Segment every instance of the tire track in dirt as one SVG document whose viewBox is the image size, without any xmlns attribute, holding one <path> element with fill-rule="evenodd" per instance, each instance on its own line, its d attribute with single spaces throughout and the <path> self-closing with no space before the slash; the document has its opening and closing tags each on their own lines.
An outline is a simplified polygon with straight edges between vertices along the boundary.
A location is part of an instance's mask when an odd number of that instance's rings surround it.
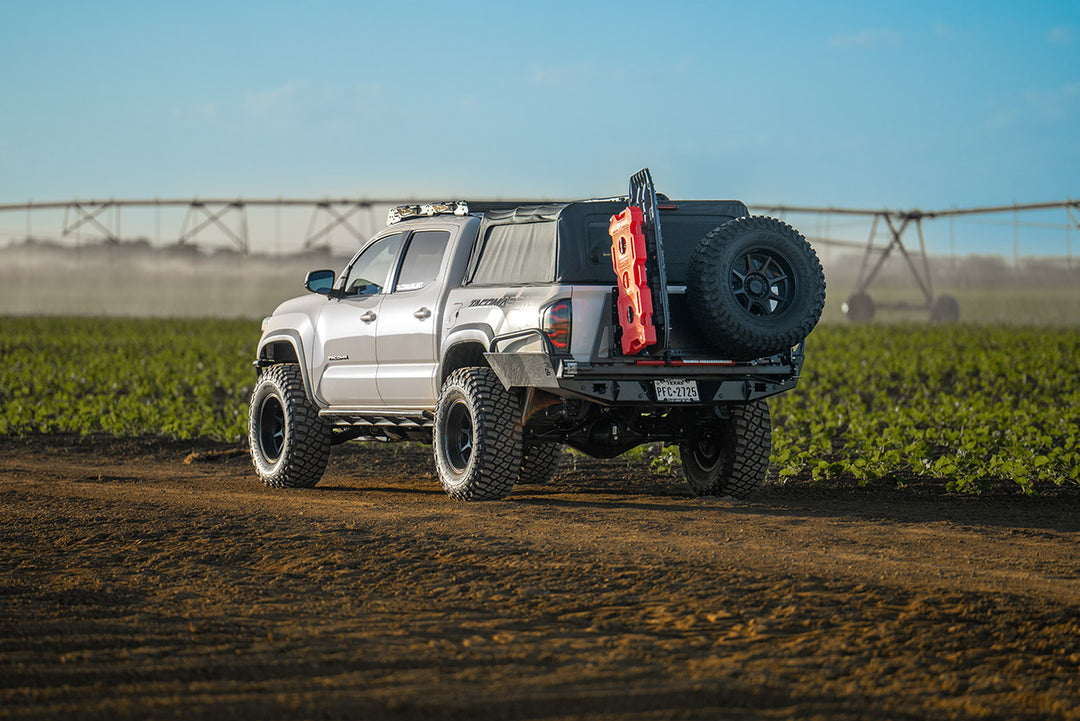
<svg viewBox="0 0 1080 721">
<path fill-rule="evenodd" d="M 324 485 L 310 491 L 273 491 L 259 486 L 243 457 L 185 465 L 177 448 L 121 446 L 93 449 L 23 447 L 0 456 L 0 548 L 0 714 L 16 718 L 214 717 L 227 716 L 418 718 L 686 718 L 798 716 L 809 718 L 1080 718 L 1080 586 L 1077 499 L 953 499 L 895 492 L 866 493 L 773 487 L 751 502 L 692 499 L 675 480 L 653 478 L 616 464 L 583 464 L 551 486 L 524 488 L 499 504 L 452 503 L 438 490 L 423 452 L 353 446 L 337 449 Z"/>
</svg>

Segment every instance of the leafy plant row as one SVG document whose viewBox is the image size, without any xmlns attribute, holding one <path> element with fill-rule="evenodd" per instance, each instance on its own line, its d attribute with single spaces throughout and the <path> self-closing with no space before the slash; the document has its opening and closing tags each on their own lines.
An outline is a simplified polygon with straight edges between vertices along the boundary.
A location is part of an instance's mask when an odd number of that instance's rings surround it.
<svg viewBox="0 0 1080 721">
<path fill-rule="evenodd" d="M 978 492 L 1006 480 L 1028 493 L 1044 483 L 1080 485 L 1080 330 L 1061 328 L 1010 327 L 886 326 L 820 326 L 809 340 L 807 366 L 798 390 L 775 399 L 771 405 L 774 426 L 773 460 L 782 477 L 808 475 L 819 480 L 849 478 L 862 485 L 878 481 L 896 482 L 918 477 L 944 480 L 951 491 Z"/>
<path fill-rule="evenodd" d="M 1029 493 L 1042 484 L 1080 484 L 1080 330 L 1041 328 L 828 325 L 819 327 L 808 341 L 807 363 L 798 390 L 772 399 L 773 463 L 780 476 L 889 484 L 920 478 L 943 480 L 951 490 L 977 492 L 1004 480 Z M 250 364 L 259 329 L 251 321 L 48 318 L 0 318 L 0 436 L 70 432 L 130 436 L 154 434 L 180 439 L 203 438 L 239 443 L 246 435 L 247 400 L 255 377 Z"/>
<path fill-rule="evenodd" d="M 246 435 L 247 402 L 255 376 L 250 363 L 259 334 L 258 325 L 249 321 L 63 318 L 0 318 L 0 405 L 0 435 L 67 432 L 86 433 L 104 432 L 121 437 L 154 434 L 181 439 L 200 437 L 224 441 L 237 441 Z"/>
</svg>

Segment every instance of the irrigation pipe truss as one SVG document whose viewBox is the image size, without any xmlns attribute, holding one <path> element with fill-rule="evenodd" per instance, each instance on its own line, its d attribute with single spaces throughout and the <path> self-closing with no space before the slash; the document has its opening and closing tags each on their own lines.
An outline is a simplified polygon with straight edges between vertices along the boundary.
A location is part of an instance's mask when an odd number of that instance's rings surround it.
<svg viewBox="0 0 1080 721">
<path fill-rule="evenodd" d="M 26 238 L 32 237 L 31 213 L 38 211 L 64 211 L 61 236 L 65 237 L 84 227 L 108 242 L 119 242 L 121 226 L 121 211 L 126 208 L 186 208 L 183 224 L 175 240 L 182 245 L 196 238 L 202 230 L 212 227 L 223 233 L 243 252 L 249 251 L 246 209 L 250 207 L 307 208 L 312 211 L 303 245 L 304 249 L 312 248 L 339 227 L 349 233 L 361 244 L 366 239 L 359 226 L 359 218 L 366 213 L 375 228 L 382 224 L 375 221 L 373 213 L 410 200 L 341 198 L 307 199 L 285 198 L 261 199 L 232 198 L 228 199 L 154 199 L 75 200 L 0 204 L 0 213 L 26 213 Z M 814 240 L 825 244 L 862 248 L 887 254 L 894 249 L 904 250 L 903 233 L 914 224 L 923 247 L 921 221 L 940 218 L 1014 213 L 1014 225 L 1020 226 L 1019 213 L 1063 209 L 1067 215 L 1063 228 L 1067 232 L 1068 254 L 1071 262 L 1071 230 L 1080 228 L 1080 200 L 1061 201 L 925 211 L 917 209 L 905 210 L 779 205 L 753 205 L 752 211 L 774 215 L 801 214 L 860 216 L 874 219 L 870 238 L 867 243 L 820 238 Z M 469 201 L 472 208 L 508 208 L 523 204 L 562 202 L 552 200 L 511 200 Z M 874 246 L 875 237 L 881 223 L 886 226 L 890 237 L 887 246 Z"/>
</svg>

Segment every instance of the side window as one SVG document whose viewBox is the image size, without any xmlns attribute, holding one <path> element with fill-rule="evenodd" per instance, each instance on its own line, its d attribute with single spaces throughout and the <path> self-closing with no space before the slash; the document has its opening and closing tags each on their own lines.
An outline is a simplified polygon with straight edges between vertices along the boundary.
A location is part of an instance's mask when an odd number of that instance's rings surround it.
<svg viewBox="0 0 1080 721">
<path fill-rule="evenodd" d="M 516 224 L 494 225 L 488 228 L 471 283 L 479 285 L 490 284 L 551 283 L 555 278 L 557 245 L 557 224 L 553 222 L 533 222 Z"/>
<path fill-rule="evenodd" d="M 590 222 L 587 227 L 588 241 L 588 259 L 590 263 L 603 267 L 612 267 L 611 248 L 612 239 L 609 234 L 609 222 Z"/>
<path fill-rule="evenodd" d="M 450 231 L 419 231 L 413 234 L 407 247 L 399 276 L 393 292 L 403 292 L 421 289 L 435 279 L 438 274 L 445 249 L 450 238 Z"/>
<path fill-rule="evenodd" d="M 363 251 L 350 266 L 345 284 L 346 295 L 372 295 L 382 293 L 390 271 L 404 238 L 404 233 L 398 233 L 381 239 Z"/>
</svg>

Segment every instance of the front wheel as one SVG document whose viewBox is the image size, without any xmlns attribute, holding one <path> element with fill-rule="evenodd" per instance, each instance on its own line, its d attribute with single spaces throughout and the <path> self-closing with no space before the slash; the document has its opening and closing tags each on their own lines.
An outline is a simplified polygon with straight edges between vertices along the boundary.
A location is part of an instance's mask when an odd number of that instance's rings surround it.
<svg viewBox="0 0 1080 721">
<path fill-rule="evenodd" d="M 732 408 L 731 417 L 700 426 L 693 437 L 680 444 L 680 454 L 684 476 L 692 490 L 699 496 L 711 495 L 718 496 L 728 495 L 738 498 L 746 498 L 763 483 L 767 472 L 771 447 L 771 424 L 768 405 L 764 399 Z"/>
<path fill-rule="evenodd" d="M 436 408 L 433 440 L 435 460 L 440 481 L 445 491 L 453 498 L 461 500 L 498 500 L 509 494 L 516 481 L 523 462 L 523 449 L 519 402 L 502 385 L 493 370 L 482 366 L 455 370 L 443 384 Z"/>
<path fill-rule="evenodd" d="M 331 442 L 331 428 L 318 416 L 318 410 L 306 395 L 300 370 L 298 364 L 278 364 L 267 369 L 260 375 L 252 394 L 249 412 L 249 443 L 252 460 L 258 474 L 266 485 L 274 487 L 310 488 L 316 485 L 323 475 L 328 461 Z"/>
</svg>

